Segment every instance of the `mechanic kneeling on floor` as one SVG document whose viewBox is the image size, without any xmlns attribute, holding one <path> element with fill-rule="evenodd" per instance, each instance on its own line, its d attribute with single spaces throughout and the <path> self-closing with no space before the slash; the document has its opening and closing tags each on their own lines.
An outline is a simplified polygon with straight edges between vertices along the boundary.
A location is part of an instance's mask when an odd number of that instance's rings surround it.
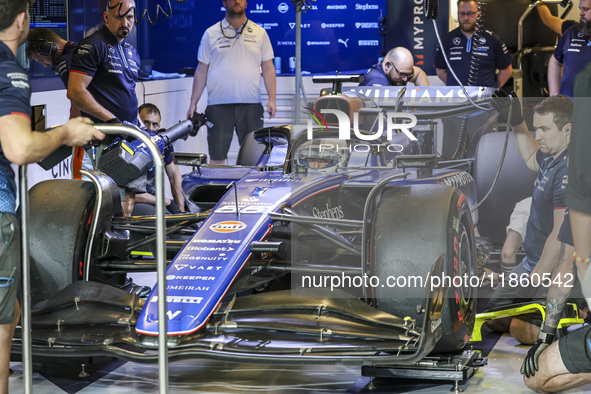
<svg viewBox="0 0 591 394">
<path fill-rule="evenodd" d="M 521 113 L 521 106 L 515 94 L 511 99 L 502 91 L 498 90 L 493 94 L 495 107 L 499 112 L 501 119 L 507 119 L 512 105 L 510 124 L 513 129 L 518 150 L 522 158 L 530 169 L 538 172 L 533 191 L 531 210 L 524 242 L 525 258 L 511 272 L 497 288 L 491 297 L 486 309 L 490 310 L 509 306 L 518 302 L 525 302 L 533 300 L 545 301 L 548 287 L 523 286 L 520 278 L 525 277 L 528 283 L 535 276 L 540 278 L 553 272 L 561 250 L 561 243 L 557 238 L 564 218 L 565 204 L 564 197 L 567 180 L 567 148 L 570 138 L 573 103 L 569 98 L 562 96 L 549 97 L 534 107 L 533 123 L 535 130 L 535 139 L 531 136 Z M 528 314 L 514 318 L 507 318 L 488 321 L 487 325 L 494 331 L 510 331 L 512 336 L 524 344 L 532 344 L 538 339 L 542 317 L 538 314 Z"/>
</svg>

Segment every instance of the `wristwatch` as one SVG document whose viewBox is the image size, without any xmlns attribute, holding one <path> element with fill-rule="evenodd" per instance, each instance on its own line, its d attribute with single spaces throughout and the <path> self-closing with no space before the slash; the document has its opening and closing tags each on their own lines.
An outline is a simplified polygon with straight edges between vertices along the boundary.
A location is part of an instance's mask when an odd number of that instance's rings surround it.
<svg viewBox="0 0 591 394">
<path fill-rule="evenodd" d="M 539 338 L 540 339 L 549 344 L 551 344 L 555 338 L 555 334 L 556 328 L 548 326 L 546 326 L 543 322 L 540 327 L 540 331 Z"/>
</svg>

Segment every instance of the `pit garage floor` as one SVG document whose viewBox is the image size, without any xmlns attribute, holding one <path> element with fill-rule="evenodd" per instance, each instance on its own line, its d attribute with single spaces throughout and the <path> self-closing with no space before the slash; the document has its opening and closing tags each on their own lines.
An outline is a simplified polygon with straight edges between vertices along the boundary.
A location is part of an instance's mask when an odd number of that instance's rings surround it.
<svg viewBox="0 0 591 394">
<path fill-rule="evenodd" d="M 375 390 L 368 389 L 370 379 L 361 375 L 360 367 L 321 365 L 305 365 L 304 361 L 300 367 L 229 363 L 206 360 L 185 360 L 169 362 L 169 393 L 197 392 L 204 393 L 367 393 L 450 393 L 454 382 L 435 383 L 417 380 L 389 379 L 375 379 Z M 107 393 L 112 394 L 135 393 L 158 393 L 158 365 L 127 362 L 111 358 L 102 358 L 85 367 L 88 377 L 80 378 L 81 364 L 41 363 L 34 363 L 33 390 L 35 394 L 88 393 Z M 500 335 L 483 326 L 482 331 L 483 341 L 468 345 L 482 352 L 482 356 L 488 357 L 488 365 L 481 368 L 461 388 L 468 393 L 532 393 L 523 383 L 519 370 L 529 347 L 521 345 L 508 334 Z M 21 362 L 14 362 L 10 364 L 13 372 L 9 380 L 9 393 L 24 393 Z M 152 274 L 136 274 L 132 276 L 136 283 L 153 285 L 156 277 Z M 591 393 L 591 384 L 566 392 L 569 393 Z M 482 291 L 479 295 L 478 310 L 483 310 L 487 302 Z"/>
<path fill-rule="evenodd" d="M 370 379 L 362 376 L 359 368 L 338 366 L 316 366 L 286 367 L 265 365 L 224 363 L 204 360 L 176 361 L 169 364 L 169 393 L 191 392 L 238 393 L 250 392 L 257 393 L 401 393 L 409 392 L 428 393 L 449 393 L 453 385 L 449 383 L 437 384 L 408 380 L 376 380 L 376 389 L 371 391 L 366 387 Z M 70 364 L 34 364 L 33 391 L 40 394 L 69 393 L 158 393 L 158 365 L 147 365 L 104 358 L 87 367 L 90 376 L 83 379 L 78 377 L 81 367 Z M 462 388 L 467 392 L 480 393 L 522 393 L 531 392 L 524 385 L 519 370 L 522 360 L 530 347 L 520 345 L 507 334 L 499 336 L 487 331 L 482 346 L 474 345 L 475 349 L 483 349 L 483 354 L 488 354 L 488 365 L 480 369 Z M 9 381 L 9 393 L 23 393 L 22 363 L 11 363 L 12 374 Z M 591 392 L 591 384 L 566 392 L 571 393 Z M 492 350 L 484 349 L 492 345 Z"/>
</svg>

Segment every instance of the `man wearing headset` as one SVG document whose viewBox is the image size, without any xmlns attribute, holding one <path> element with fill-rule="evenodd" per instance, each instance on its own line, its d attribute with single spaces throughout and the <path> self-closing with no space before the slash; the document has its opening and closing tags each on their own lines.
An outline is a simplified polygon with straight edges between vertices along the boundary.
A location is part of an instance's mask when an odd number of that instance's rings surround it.
<svg viewBox="0 0 591 394">
<path fill-rule="evenodd" d="M 71 71 L 68 86 L 68 98 L 79 107 L 83 115 L 87 116 L 97 123 L 119 123 L 128 122 L 139 126 L 138 113 L 138 101 L 135 90 L 140 61 L 138 53 L 133 46 L 126 41 L 135 23 L 135 0 L 110 0 L 103 15 L 105 22 L 103 27 L 80 42 L 72 57 Z M 135 194 L 136 190 L 126 189 L 124 195 L 122 191 L 123 209 L 126 216 L 130 215 L 133 208 Z M 123 186 L 119 185 L 122 190 Z"/>
<path fill-rule="evenodd" d="M 195 72 L 191 99 L 187 117 L 192 117 L 203 92 L 207 87 L 208 99 L 205 115 L 215 125 L 208 131 L 208 140 L 210 164 L 225 164 L 234 129 L 241 144 L 248 133 L 263 126 L 263 112 L 260 89 L 261 69 L 268 96 L 267 111 L 271 119 L 276 114 L 276 76 L 273 62 L 274 54 L 268 35 L 264 29 L 247 18 L 245 14 L 248 0 L 223 0 L 226 13 L 225 19 L 207 29 L 202 38 L 198 53 L 198 66 Z"/>
</svg>

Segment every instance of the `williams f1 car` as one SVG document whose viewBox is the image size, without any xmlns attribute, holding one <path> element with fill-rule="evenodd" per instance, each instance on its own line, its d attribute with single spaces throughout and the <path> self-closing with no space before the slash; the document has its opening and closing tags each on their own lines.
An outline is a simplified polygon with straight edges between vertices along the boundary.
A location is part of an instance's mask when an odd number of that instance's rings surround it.
<svg viewBox="0 0 591 394">
<path fill-rule="evenodd" d="M 168 355 L 170 359 L 201 357 L 232 361 L 296 364 L 306 362 L 369 365 L 410 365 L 433 353 L 461 350 L 469 340 L 475 320 L 476 288 L 469 283 L 444 279 L 475 277 L 477 271 L 474 225 L 477 220 L 477 189 L 471 160 L 440 162 L 434 154 L 421 154 L 418 138 L 400 131 L 411 118 L 399 107 L 391 117 L 364 95 L 353 93 L 320 97 L 310 109 L 323 116 L 320 123 L 299 132 L 292 126 L 269 127 L 255 131 L 241 148 L 237 166 L 207 166 L 202 154 L 177 154 L 174 161 L 194 168 L 183 180 L 183 190 L 193 213 L 166 216 L 168 267 L 166 273 L 166 315 L 158 314 L 158 288 L 154 287 L 147 297 L 141 297 L 125 279 L 128 272 L 156 270 L 154 260 L 129 256 L 154 242 L 154 217 L 122 217 L 118 188 L 111 178 L 97 170 L 84 172 L 92 181 L 55 180 L 39 183 L 30 190 L 30 220 L 33 354 L 55 357 L 107 355 L 139 362 L 157 362 L 159 319 L 166 319 Z M 388 140 L 381 117 L 400 125 Z M 346 127 L 346 139 L 339 112 L 356 121 Z M 20 340 L 18 334 L 12 350 L 19 352 Z"/>
</svg>

